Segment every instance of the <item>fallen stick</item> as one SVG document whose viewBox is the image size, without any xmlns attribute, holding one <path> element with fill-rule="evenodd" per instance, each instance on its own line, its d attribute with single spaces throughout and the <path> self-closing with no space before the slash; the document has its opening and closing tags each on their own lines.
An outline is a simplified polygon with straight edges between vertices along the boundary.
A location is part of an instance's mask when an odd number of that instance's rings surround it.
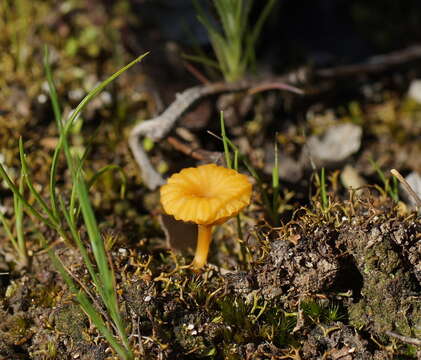
<svg viewBox="0 0 421 360">
<path fill-rule="evenodd" d="M 407 194 L 412 197 L 417 206 L 417 207 L 421 209 L 421 200 L 417 193 L 416 193 L 402 175 L 395 169 L 391 169 L 390 171 L 392 174 L 394 176 L 400 181 Z"/>
<path fill-rule="evenodd" d="M 421 340 L 419 339 L 401 335 L 393 332 L 391 331 L 386 331 L 386 334 L 390 336 L 398 339 L 406 343 L 411 344 L 417 346 L 421 346 Z"/>
</svg>

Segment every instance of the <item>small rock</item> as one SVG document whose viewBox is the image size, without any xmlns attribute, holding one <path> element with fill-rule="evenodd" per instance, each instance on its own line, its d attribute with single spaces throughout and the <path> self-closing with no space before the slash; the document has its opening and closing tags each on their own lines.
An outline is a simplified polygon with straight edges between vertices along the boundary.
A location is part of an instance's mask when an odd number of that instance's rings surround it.
<svg viewBox="0 0 421 360">
<path fill-rule="evenodd" d="M 345 123 L 330 127 L 322 137 L 314 136 L 309 137 L 307 144 L 307 154 L 318 166 L 333 165 L 343 161 L 359 150 L 361 143 L 362 131 L 361 127 L 350 123 Z"/>
<path fill-rule="evenodd" d="M 408 96 L 415 101 L 419 103 L 421 103 L 421 79 L 416 79 L 411 82 L 408 92 Z"/>
<path fill-rule="evenodd" d="M 345 188 L 352 189 L 356 189 L 360 188 L 366 184 L 366 183 L 363 177 L 361 177 L 355 168 L 349 165 L 346 165 L 340 175 L 340 179 Z"/>
</svg>

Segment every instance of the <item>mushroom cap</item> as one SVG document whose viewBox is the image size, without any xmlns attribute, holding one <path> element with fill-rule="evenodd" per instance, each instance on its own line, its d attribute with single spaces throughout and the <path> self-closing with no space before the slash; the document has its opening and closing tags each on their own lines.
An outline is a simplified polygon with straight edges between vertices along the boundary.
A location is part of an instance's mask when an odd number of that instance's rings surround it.
<svg viewBox="0 0 421 360">
<path fill-rule="evenodd" d="M 192 168 L 185 168 L 181 172 L 174 174 L 168 179 L 167 183 L 160 188 L 161 203 L 166 213 L 175 217 L 175 219 L 202 225 L 209 225 L 220 224 L 237 214 L 250 203 L 252 190 L 252 186 L 247 177 L 234 170 L 212 164 L 208 164 Z"/>
</svg>

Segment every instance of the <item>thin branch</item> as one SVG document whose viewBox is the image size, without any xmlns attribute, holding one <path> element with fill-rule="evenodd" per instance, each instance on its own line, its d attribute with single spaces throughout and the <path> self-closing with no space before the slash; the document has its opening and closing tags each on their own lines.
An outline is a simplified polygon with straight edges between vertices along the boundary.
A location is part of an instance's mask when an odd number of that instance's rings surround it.
<svg viewBox="0 0 421 360">
<path fill-rule="evenodd" d="M 248 95 L 252 95 L 256 94 L 260 92 L 272 90 L 286 90 L 299 95 L 305 95 L 304 91 L 298 88 L 288 84 L 281 82 L 270 82 L 266 83 L 260 84 L 248 90 Z"/>
<path fill-rule="evenodd" d="M 199 148 L 193 148 L 189 145 L 180 141 L 174 137 L 170 136 L 167 139 L 168 143 L 172 146 L 177 150 L 188 156 L 192 157 L 192 158 L 200 161 L 215 162 L 222 159 L 223 155 L 221 152 L 215 152 L 209 151 Z"/>
<path fill-rule="evenodd" d="M 412 197 L 417 205 L 417 207 L 421 208 L 421 200 L 417 193 L 415 192 L 409 184 L 403 177 L 396 169 L 389 170 L 392 174 L 394 176 L 400 181 L 403 187 L 410 196 L 412 196 Z"/>
<path fill-rule="evenodd" d="M 391 331 L 386 331 L 385 333 L 390 336 L 398 339 L 406 343 L 411 344 L 417 346 L 421 346 L 421 340 L 419 339 L 401 335 L 393 332 Z"/>
<path fill-rule="evenodd" d="M 416 45 L 407 48 L 382 55 L 377 55 L 369 58 L 364 62 L 357 64 L 347 65 L 324 69 L 316 70 L 315 75 L 323 78 L 342 77 L 365 73 L 378 73 L 389 69 L 392 67 L 416 60 L 421 58 L 421 45 Z"/>
</svg>

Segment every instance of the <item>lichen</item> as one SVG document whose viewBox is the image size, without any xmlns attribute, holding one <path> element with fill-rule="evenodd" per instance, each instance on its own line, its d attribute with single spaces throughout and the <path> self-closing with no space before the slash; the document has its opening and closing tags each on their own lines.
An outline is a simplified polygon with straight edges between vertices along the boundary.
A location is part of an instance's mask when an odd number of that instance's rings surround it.
<svg viewBox="0 0 421 360">
<path fill-rule="evenodd" d="M 360 231 L 353 234 L 355 239 L 359 239 L 351 249 L 363 278 L 363 286 L 361 290 L 361 300 L 349 306 L 349 313 L 350 323 L 359 328 L 373 328 L 379 335 L 384 335 L 386 331 L 393 331 L 408 336 L 413 336 L 416 324 L 420 321 L 421 317 L 420 301 L 413 295 L 419 291 L 419 287 L 398 253 L 398 249 L 387 234 L 379 228 L 375 227 L 366 233 Z"/>
</svg>

